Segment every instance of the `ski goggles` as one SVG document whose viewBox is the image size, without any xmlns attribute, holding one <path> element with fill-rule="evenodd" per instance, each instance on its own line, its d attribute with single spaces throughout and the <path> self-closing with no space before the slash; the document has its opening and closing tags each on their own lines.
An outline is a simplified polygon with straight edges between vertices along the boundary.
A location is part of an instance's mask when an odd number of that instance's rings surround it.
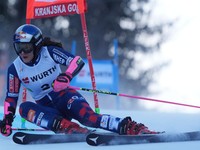
<svg viewBox="0 0 200 150">
<path fill-rule="evenodd" d="M 32 43 L 14 43 L 14 47 L 17 53 L 19 54 L 23 51 L 25 53 L 29 53 L 33 51 L 34 49 L 34 47 Z"/>
</svg>

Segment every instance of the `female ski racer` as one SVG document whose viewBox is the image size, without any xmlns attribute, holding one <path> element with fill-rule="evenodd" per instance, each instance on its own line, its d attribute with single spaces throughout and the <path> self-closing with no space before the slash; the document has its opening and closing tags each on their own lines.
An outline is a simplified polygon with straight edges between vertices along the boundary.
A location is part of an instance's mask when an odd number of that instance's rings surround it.
<svg viewBox="0 0 200 150">
<path fill-rule="evenodd" d="M 131 120 L 131 117 L 121 118 L 105 114 L 98 114 L 93 111 L 83 96 L 75 90 L 68 88 L 73 77 L 76 76 L 84 65 L 83 59 L 79 56 L 74 56 L 62 48 L 62 44 L 51 40 L 52 39 L 43 36 L 39 28 L 30 24 L 24 24 L 17 29 L 14 35 L 13 41 L 14 49 L 18 56 L 9 67 L 7 73 L 7 91 L 4 106 L 4 116 L 1 122 L 0 132 L 5 136 L 11 135 L 12 131 L 12 123 L 15 117 L 16 108 L 19 95 L 20 86 L 23 85 L 30 93 L 35 102 L 27 101 L 20 104 L 19 108 L 19 112 L 22 118 L 41 127 L 52 131 L 56 133 L 64 133 L 68 134 L 77 133 L 88 133 L 89 130 L 70 120 L 74 119 L 81 123 L 84 126 L 103 129 L 120 134 L 130 135 L 145 134 L 153 134 L 158 132 L 151 131 L 144 125 Z M 64 73 L 61 72 L 60 65 L 68 66 Z"/>
</svg>

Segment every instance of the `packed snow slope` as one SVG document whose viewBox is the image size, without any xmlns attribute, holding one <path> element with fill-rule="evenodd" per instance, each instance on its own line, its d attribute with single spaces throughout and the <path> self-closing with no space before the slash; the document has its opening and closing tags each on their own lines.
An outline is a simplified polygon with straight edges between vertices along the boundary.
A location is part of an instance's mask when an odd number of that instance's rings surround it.
<svg viewBox="0 0 200 150">
<path fill-rule="evenodd" d="M 120 110 L 116 111 L 106 110 L 101 110 L 101 113 L 106 113 L 121 117 L 130 116 L 136 121 L 143 123 L 151 129 L 158 131 L 164 131 L 168 133 L 178 132 L 195 131 L 200 130 L 200 113 L 190 113 L 192 114 L 184 113 L 170 113 L 145 110 L 147 111 L 124 111 Z M 21 145 L 15 144 L 12 140 L 12 136 L 8 137 L 4 137 L 0 134 L 0 144 L 2 150 L 11 150 L 15 149 L 26 150 L 42 150 L 46 149 L 50 150 L 61 149 L 65 149 L 72 150 L 70 149 L 83 150 L 87 150 L 94 149 L 94 147 L 88 145 L 84 142 L 78 143 L 73 143 L 53 144 L 29 145 Z M 134 144 L 130 145 L 108 146 L 103 146 L 95 147 L 95 149 L 100 150 L 106 150 L 111 149 L 120 150 L 124 149 L 145 150 L 149 149 L 154 150 L 175 150 L 179 149 L 184 150 L 192 149 L 194 150 L 200 148 L 200 141 L 194 141 L 192 142 L 179 142 L 169 143 L 147 144 Z M 17 115 L 15 120 L 12 127 L 20 128 L 21 124 L 21 118 Z M 38 127 L 27 122 L 26 123 L 26 127 L 29 128 L 38 128 Z M 2 118 L 3 109 L 1 107 L 0 112 L 0 117 Z M 38 133 L 35 130 L 34 133 Z M 44 133 L 48 131 L 42 131 Z"/>
</svg>

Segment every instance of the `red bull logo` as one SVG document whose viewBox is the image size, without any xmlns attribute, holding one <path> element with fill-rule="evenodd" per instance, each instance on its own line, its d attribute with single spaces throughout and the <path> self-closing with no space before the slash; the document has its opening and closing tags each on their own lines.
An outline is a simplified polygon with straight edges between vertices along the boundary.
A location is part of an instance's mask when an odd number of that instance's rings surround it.
<svg viewBox="0 0 200 150">
<path fill-rule="evenodd" d="M 15 35 L 16 40 L 17 39 L 25 39 L 26 37 L 26 32 L 21 31 L 19 32 Z"/>
</svg>

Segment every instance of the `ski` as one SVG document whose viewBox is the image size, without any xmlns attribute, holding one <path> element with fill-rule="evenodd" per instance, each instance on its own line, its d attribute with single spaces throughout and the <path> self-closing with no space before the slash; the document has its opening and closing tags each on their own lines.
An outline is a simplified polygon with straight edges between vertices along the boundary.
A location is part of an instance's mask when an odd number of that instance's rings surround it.
<svg viewBox="0 0 200 150">
<path fill-rule="evenodd" d="M 85 141 L 90 145 L 94 146 L 103 145 L 112 145 L 133 144 L 152 143 L 173 142 L 194 141 L 200 140 L 200 131 L 196 131 L 192 132 L 174 133 L 169 134 L 169 133 L 154 134 L 134 135 L 136 136 L 128 135 L 120 135 L 112 133 L 96 133 L 94 132 L 87 135 L 85 134 L 36 134 L 21 132 L 16 132 L 13 136 L 13 141 L 18 144 L 24 144 L 22 145 L 31 144 L 41 144 L 60 143 L 81 142 L 85 142 Z"/>
<path fill-rule="evenodd" d="M 130 135 L 126 135 L 110 134 L 94 133 L 90 133 L 86 138 L 86 142 L 90 145 L 94 146 L 105 145 L 114 145 L 133 144 L 152 143 L 176 142 L 191 141 L 195 141 L 200 140 L 200 131 L 195 131 L 193 132 L 174 133 L 169 134 L 169 133 L 152 134 L 134 135 L 136 136 Z"/>
<path fill-rule="evenodd" d="M 24 144 L 22 145 L 31 144 L 41 144 L 58 143 L 62 143 L 79 142 L 85 142 L 86 136 L 86 134 L 36 134 L 21 132 L 16 132 L 13 136 L 13 141 L 18 144 Z"/>
</svg>

